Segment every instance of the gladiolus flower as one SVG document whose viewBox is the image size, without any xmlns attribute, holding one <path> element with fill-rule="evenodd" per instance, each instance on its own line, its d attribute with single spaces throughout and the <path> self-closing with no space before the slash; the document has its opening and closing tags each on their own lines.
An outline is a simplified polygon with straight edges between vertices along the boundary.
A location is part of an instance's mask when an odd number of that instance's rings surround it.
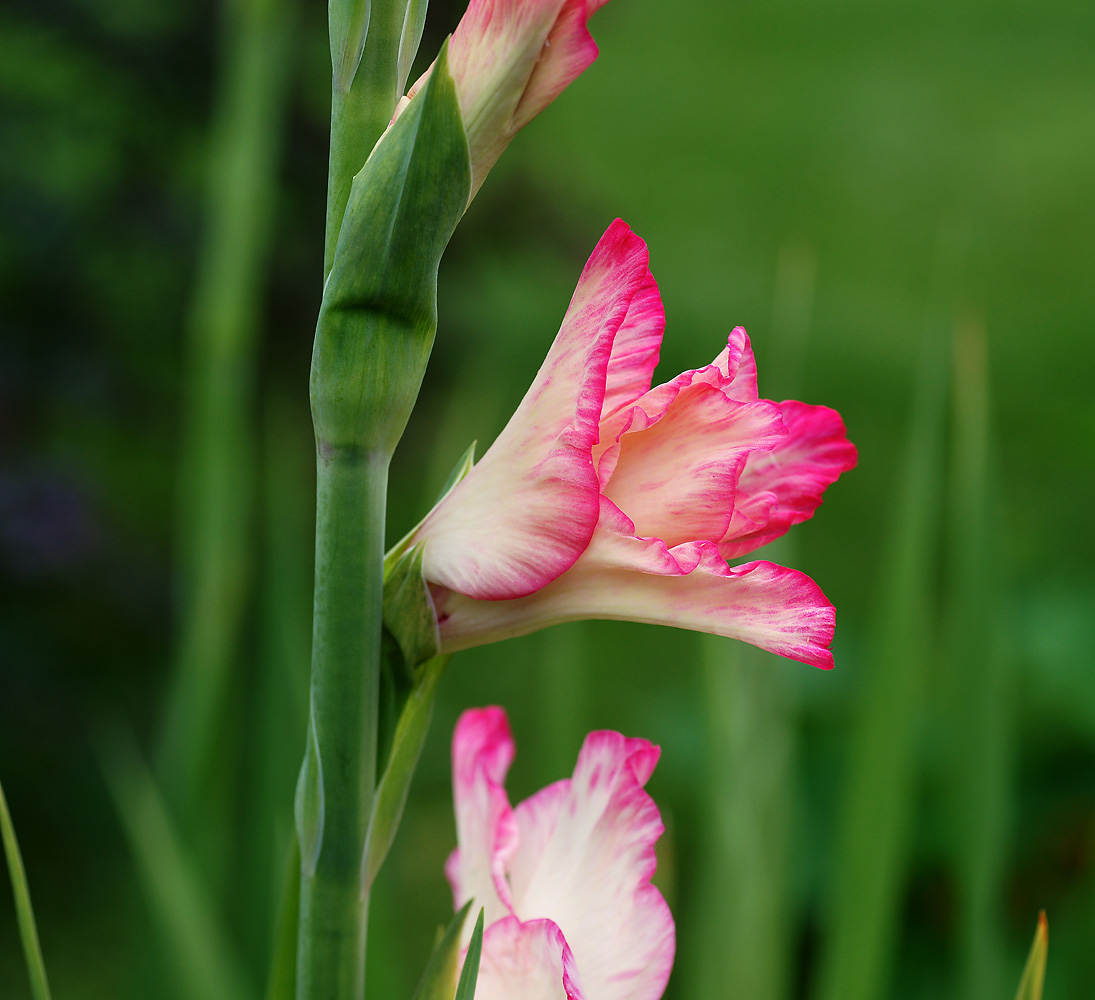
<svg viewBox="0 0 1095 1000">
<path fill-rule="evenodd" d="M 563 324 L 532 386 L 502 433 L 478 463 L 433 509 L 414 532 L 413 542 L 423 544 L 423 571 L 435 603 L 442 651 L 454 651 L 570 620 L 604 618 L 672 625 L 737 638 L 784 656 L 829 669 L 836 612 L 808 575 L 764 561 L 727 565 L 813 515 L 827 486 L 857 461 L 837 412 L 793 401 L 778 403 L 758 398 L 755 360 L 744 330 L 735 327 L 714 363 L 650 389 L 664 328 L 664 313 L 644 242 L 619 219 L 609 227 L 586 264 Z"/>
<path fill-rule="evenodd" d="M 458 845 L 445 866 L 457 910 L 470 898 L 485 909 L 485 930 L 475 1000 L 659 1000 L 671 971 L 675 947 L 675 927 L 666 902 L 650 881 L 656 866 L 654 845 L 664 829 L 657 807 L 644 789 L 661 753 L 657 746 L 610 731 L 589 733 L 584 743 L 572 778 L 555 782 L 512 809 L 503 786 L 515 749 L 506 714 L 499 707 L 465 711 L 454 732 L 452 758 Z"/>
<path fill-rule="evenodd" d="M 487 173 L 517 132 L 532 120 L 596 59 L 599 50 L 588 30 L 587 21 L 608 0 L 471 0 L 451 39 L 448 58 L 458 94 L 469 143 L 472 168 L 471 197 L 477 192 Z M 423 87 L 432 67 L 411 88 L 396 113 Z"/>
</svg>

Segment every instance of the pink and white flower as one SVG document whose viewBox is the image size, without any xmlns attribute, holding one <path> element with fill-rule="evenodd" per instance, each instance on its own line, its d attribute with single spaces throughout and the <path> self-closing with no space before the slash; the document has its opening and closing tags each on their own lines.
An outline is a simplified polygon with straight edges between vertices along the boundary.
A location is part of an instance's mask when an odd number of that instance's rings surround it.
<svg viewBox="0 0 1095 1000">
<path fill-rule="evenodd" d="M 599 51 L 587 27 L 588 18 L 608 0 L 471 0 L 451 39 L 448 57 L 468 136 L 472 167 L 472 198 L 488 172 L 517 132 L 550 104 L 562 91 L 596 59 Z M 424 86 L 432 67 L 411 88 L 396 114 Z"/>
<path fill-rule="evenodd" d="M 584 743 L 572 778 L 558 781 L 511 809 L 503 784 L 516 749 L 505 713 L 500 707 L 465 711 L 453 736 L 452 762 L 458 845 L 445 866 L 457 910 L 471 898 L 485 910 L 485 929 L 476 1000 L 659 1000 L 670 975 L 675 949 L 675 927 L 666 902 L 650 881 L 656 867 L 655 844 L 664 829 L 657 807 L 644 789 L 661 751 L 647 741 L 607 731 L 590 733 Z M 469 919 L 463 944 L 471 936 Z"/>
<path fill-rule="evenodd" d="M 712 364 L 650 388 L 664 328 L 664 313 L 643 240 L 617 219 L 603 236 L 586 265 L 558 335 L 526 396 L 502 433 L 474 468 L 425 518 L 412 537 L 423 546 L 423 568 L 437 612 L 442 651 L 453 651 L 571 620 L 600 617 L 672 625 L 741 639 L 770 651 L 824 668 L 830 668 L 835 611 L 808 575 L 764 561 L 728 565 L 813 515 L 825 488 L 856 463 L 856 453 L 835 410 L 793 401 L 777 403 L 759 398 L 754 357 L 744 330 L 736 327 Z"/>
</svg>

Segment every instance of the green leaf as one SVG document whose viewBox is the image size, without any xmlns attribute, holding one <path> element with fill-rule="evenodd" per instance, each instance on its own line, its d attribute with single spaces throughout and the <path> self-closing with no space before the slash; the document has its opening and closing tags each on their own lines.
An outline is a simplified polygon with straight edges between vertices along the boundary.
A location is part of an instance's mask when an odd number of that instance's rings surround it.
<svg viewBox="0 0 1095 1000">
<path fill-rule="evenodd" d="M 426 86 L 383 137 L 353 181 L 321 307 L 313 353 L 311 383 L 312 411 L 321 457 L 335 451 L 363 456 L 391 456 L 413 408 L 433 343 L 437 320 L 436 289 L 439 260 L 466 206 L 471 182 L 468 146 L 455 85 L 447 66 L 447 45 L 443 47 Z"/>
<path fill-rule="evenodd" d="M 477 920 L 468 948 L 454 1000 L 473 1000 L 475 992 L 480 962 L 484 924 L 484 912 L 481 907 Z"/>
<path fill-rule="evenodd" d="M 383 608 L 383 623 L 396 641 L 405 659 L 408 668 L 413 669 L 440 653 L 440 637 L 435 609 L 422 569 L 423 545 L 415 545 L 399 560 L 384 581 Z"/>
<path fill-rule="evenodd" d="M 412 1000 L 452 1000 L 451 987 L 457 976 L 460 934 L 472 904 L 470 899 L 454 916 L 443 934 L 437 942 L 431 954 Z"/>
<path fill-rule="evenodd" d="M 0 834 L 2 838 L 12 886 L 18 925 L 34 1000 L 50 1000 L 50 993 L 24 867 L 15 832 L 2 786 L 0 784 Z"/>
<path fill-rule="evenodd" d="M 371 885 L 390 849 L 403 814 L 409 790 L 429 729 L 437 686 L 449 659 L 445 656 L 432 658 L 422 666 L 416 683 L 403 707 L 395 732 L 388 761 L 376 791 L 365 850 L 365 887 Z"/>
<path fill-rule="evenodd" d="M 349 91 L 361 61 L 367 37 L 371 13 L 371 0 L 333 0 L 328 4 L 333 88 L 342 93 Z"/>
<path fill-rule="evenodd" d="M 477 441 L 473 441 L 451 472 L 440 492 L 434 504 L 435 508 L 455 486 L 465 478 L 474 466 Z"/>
<path fill-rule="evenodd" d="M 1017 992 L 1015 1000 L 1041 1000 L 1042 996 L 1048 949 L 1048 926 L 1044 911 L 1039 914 L 1036 932 Z"/>
<path fill-rule="evenodd" d="M 229 942 L 229 935 L 198 870 L 185 851 L 152 775 L 131 740 L 120 731 L 103 741 L 100 750 L 104 772 L 138 865 L 144 890 L 165 935 L 174 964 L 179 995 L 194 1000 L 248 1000 L 255 995 Z"/>
</svg>

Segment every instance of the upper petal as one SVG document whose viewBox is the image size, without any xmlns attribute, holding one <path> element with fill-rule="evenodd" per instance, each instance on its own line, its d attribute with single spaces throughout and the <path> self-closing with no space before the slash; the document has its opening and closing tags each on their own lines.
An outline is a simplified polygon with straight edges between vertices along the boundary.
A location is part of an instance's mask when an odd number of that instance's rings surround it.
<svg viewBox="0 0 1095 1000">
<path fill-rule="evenodd" d="M 452 746 L 453 784 L 458 846 L 446 863 L 445 871 L 453 890 L 455 907 L 459 909 L 469 898 L 484 908 L 487 925 L 511 913 L 511 899 L 505 872 L 518 844 L 517 824 L 504 789 L 504 781 L 516 750 L 505 712 L 496 707 L 465 711 L 455 727 Z M 471 936 L 470 922 L 464 935 Z"/>
<path fill-rule="evenodd" d="M 573 955 L 561 930 L 553 921 L 546 919 L 523 922 L 512 916 L 488 926 L 484 934 L 478 981 L 475 992 L 475 1000 L 584 1000 Z"/>
<path fill-rule="evenodd" d="M 635 401 L 650 390 L 652 375 L 658 363 L 665 322 L 664 308 L 656 281 L 648 271 L 645 280 L 631 301 L 626 315 L 615 337 L 607 371 L 605 396 L 602 408 L 602 421 L 623 407 Z"/>
<path fill-rule="evenodd" d="M 721 540 L 730 523 L 738 477 L 751 451 L 772 449 L 786 434 L 778 407 L 765 401 L 739 402 L 728 398 L 720 387 L 699 381 L 680 390 L 658 420 L 649 423 L 641 402 L 635 407 L 632 426 L 620 437 L 614 468 L 602 491 L 631 519 L 639 536 L 660 538 L 669 546 L 697 539 Z"/>
<path fill-rule="evenodd" d="M 779 403 L 789 434 L 771 452 L 750 454 L 738 483 L 738 501 L 743 517 L 737 511 L 719 548 L 725 558 L 737 558 L 782 535 L 793 525 L 810 518 L 821 502 L 824 490 L 844 472 L 854 467 L 857 460 L 856 447 L 847 440 L 845 427 L 838 413 L 824 406 L 812 406 L 796 401 Z"/>
<path fill-rule="evenodd" d="M 607 368 L 614 338 L 649 270 L 646 244 L 618 219 L 605 232 L 586 265 L 561 328 L 537 376 L 512 418 L 483 458 L 422 523 L 416 538 L 426 541 L 423 564 L 427 580 L 475 598 L 495 600 L 522 597 L 542 587 L 571 566 L 590 541 L 598 515 L 598 483 L 592 458 L 604 396 Z"/>
<path fill-rule="evenodd" d="M 558 924 L 572 950 L 587 993 L 602 1000 L 657 1000 L 662 994 L 673 963 L 675 936 L 673 921 L 665 901 L 650 883 L 656 864 L 654 845 L 664 829 L 656 805 L 643 788 L 659 758 L 659 748 L 645 741 L 606 731 L 591 733 L 584 744 L 572 779 L 556 782 L 515 809 L 521 844 L 510 865 L 510 881 L 516 914 L 523 919 L 549 916 Z"/>
</svg>

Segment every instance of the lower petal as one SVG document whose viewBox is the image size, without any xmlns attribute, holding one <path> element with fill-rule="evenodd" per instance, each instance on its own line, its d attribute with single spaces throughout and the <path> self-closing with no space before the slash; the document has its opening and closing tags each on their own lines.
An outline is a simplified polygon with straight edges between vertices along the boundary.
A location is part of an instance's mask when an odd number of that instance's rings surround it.
<svg viewBox="0 0 1095 1000">
<path fill-rule="evenodd" d="M 560 929 L 553 921 L 545 919 L 522 922 L 515 917 L 508 917 L 489 926 L 484 934 L 478 981 L 475 992 L 475 1000 L 584 1000 L 578 981 L 573 955 Z"/>
<path fill-rule="evenodd" d="M 453 651 L 529 632 L 561 622 L 594 618 L 635 621 L 679 627 L 740 639 L 774 653 L 829 670 L 834 663 L 829 648 L 835 627 L 835 611 L 818 586 L 805 574 L 767 562 L 755 562 L 730 569 L 712 542 L 688 542 L 670 549 L 658 539 L 639 539 L 627 532 L 631 522 L 608 501 L 602 499 L 602 517 L 589 548 L 571 570 L 538 593 L 517 601 L 477 602 L 456 594 L 436 594 L 443 651 Z"/>
</svg>

